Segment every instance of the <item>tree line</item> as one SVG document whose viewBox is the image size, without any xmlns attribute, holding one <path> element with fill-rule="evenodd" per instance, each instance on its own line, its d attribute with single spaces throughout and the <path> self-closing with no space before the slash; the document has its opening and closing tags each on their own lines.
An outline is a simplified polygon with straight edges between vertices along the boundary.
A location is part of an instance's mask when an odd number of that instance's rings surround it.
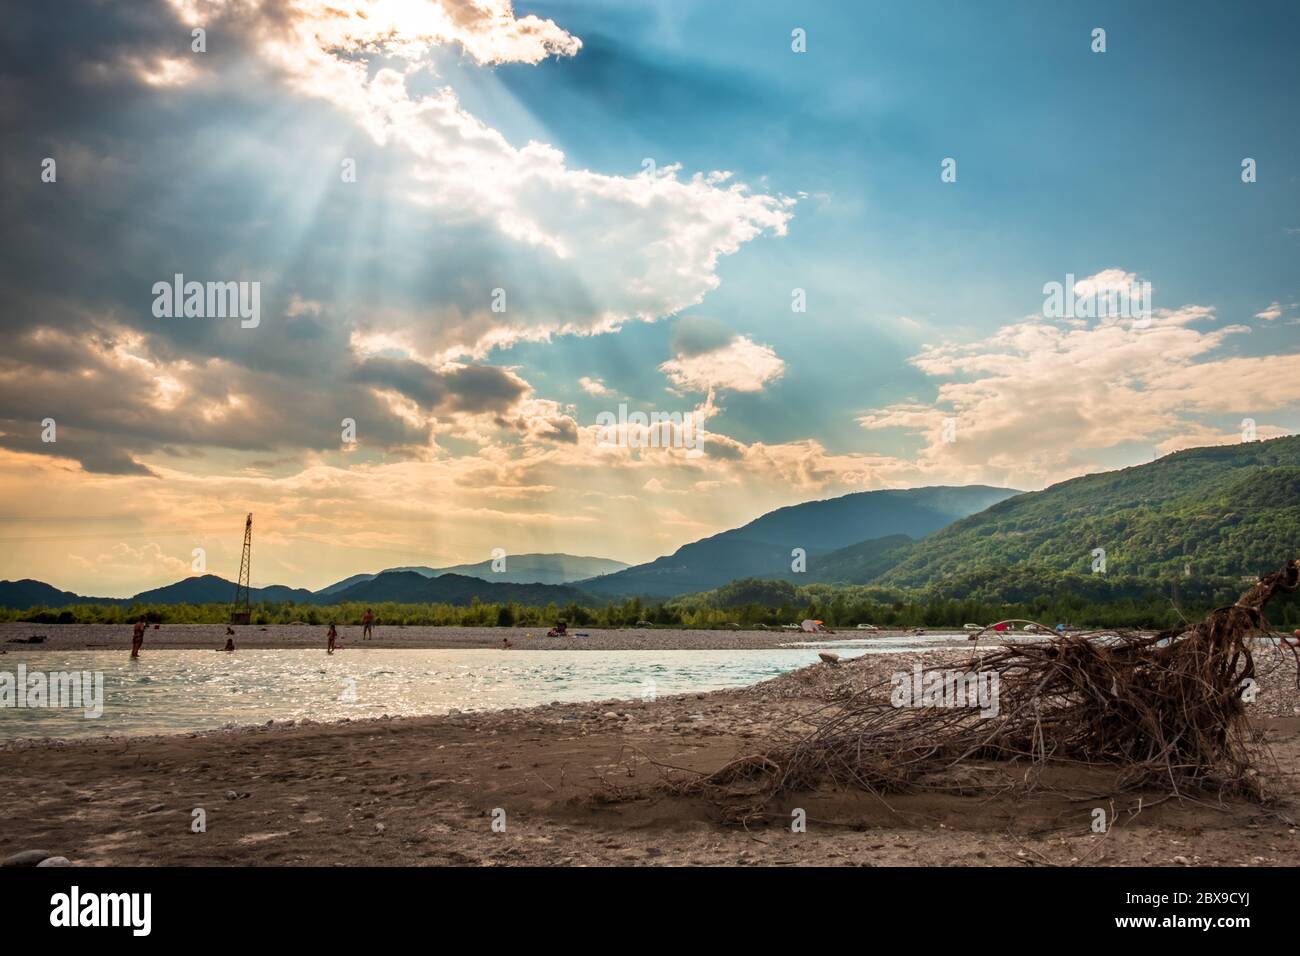
<svg viewBox="0 0 1300 956">
<path fill-rule="evenodd" d="M 1232 603 L 1249 585 L 1242 580 L 1175 581 L 1163 586 L 1120 580 L 1102 581 L 1059 574 L 1034 586 L 1023 578 L 1003 579 L 997 587 L 968 580 L 966 588 L 949 583 L 929 589 L 909 591 L 862 585 L 793 585 L 786 581 L 745 579 L 711 591 L 650 603 L 636 597 L 600 605 L 530 605 L 473 601 L 469 605 L 381 603 L 320 606 L 290 602 L 261 602 L 252 606 L 253 626 L 357 624 L 369 606 L 382 626 L 549 627 L 561 620 L 578 627 L 632 627 L 644 622 L 655 626 L 689 628 L 753 627 L 760 624 L 774 628 L 811 617 L 837 629 L 868 623 L 882 628 L 960 628 L 967 623 L 985 624 L 1015 618 L 1085 627 L 1164 628 L 1201 617 L 1216 607 Z M 141 619 L 160 624 L 221 624 L 229 620 L 229 604 L 139 604 L 129 606 L 86 604 L 60 608 L 0 609 L 0 620 L 39 623 L 82 623 L 125 624 Z M 1269 621 L 1289 631 L 1300 626 L 1300 605 L 1293 595 L 1269 606 Z"/>
</svg>

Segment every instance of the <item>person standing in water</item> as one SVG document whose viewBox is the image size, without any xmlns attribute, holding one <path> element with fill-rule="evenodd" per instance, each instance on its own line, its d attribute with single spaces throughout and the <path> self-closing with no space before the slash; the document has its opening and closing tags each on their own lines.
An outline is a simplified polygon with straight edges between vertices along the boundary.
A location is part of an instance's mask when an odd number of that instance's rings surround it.
<svg viewBox="0 0 1300 956">
<path fill-rule="evenodd" d="M 371 609 L 367 608 L 364 613 L 362 618 L 363 628 L 363 639 L 370 639 L 373 635 L 373 628 L 374 616 Z"/>
<path fill-rule="evenodd" d="M 337 632 L 335 624 L 331 622 L 328 629 L 327 636 L 328 641 L 327 648 L 327 654 L 333 654 L 336 648 Z"/>
<path fill-rule="evenodd" d="M 131 658 L 134 659 L 139 657 L 139 652 L 142 645 L 147 624 L 145 620 L 142 618 L 135 623 L 133 630 Z"/>
</svg>

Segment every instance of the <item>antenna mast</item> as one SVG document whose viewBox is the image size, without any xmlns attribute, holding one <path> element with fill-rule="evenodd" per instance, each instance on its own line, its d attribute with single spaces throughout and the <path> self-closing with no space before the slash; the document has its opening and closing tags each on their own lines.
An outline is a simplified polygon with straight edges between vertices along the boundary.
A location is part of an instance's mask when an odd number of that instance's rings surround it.
<svg viewBox="0 0 1300 956">
<path fill-rule="evenodd" d="M 246 625 L 251 622 L 249 587 L 251 563 L 251 539 L 252 517 L 250 512 L 246 519 L 239 577 L 231 610 L 231 624 L 241 624 Z"/>
</svg>

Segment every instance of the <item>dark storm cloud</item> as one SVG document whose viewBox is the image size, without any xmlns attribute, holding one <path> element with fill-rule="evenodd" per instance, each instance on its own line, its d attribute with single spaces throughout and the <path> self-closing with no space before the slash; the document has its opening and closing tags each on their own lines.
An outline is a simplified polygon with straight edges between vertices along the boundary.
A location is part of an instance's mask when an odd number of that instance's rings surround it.
<svg viewBox="0 0 1300 956">
<path fill-rule="evenodd" d="M 153 472 L 146 466 L 136 461 L 110 437 L 91 431 L 65 427 L 56 431 L 56 441 L 48 444 L 40 438 L 43 430 L 39 421 L 17 423 L 8 421 L 2 423 L 5 431 L 0 437 L 0 447 L 15 451 L 76 460 L 85 471 L 100 474 L 153 476 Z"/>
<path fill-rule="evenodd" d="M 437 372 L 414 360 L 377 357 L 359 363 L 353 378 L 363 384 L 393 389 L 427 408 L 477 413 L 503 410 L 513 404 L 527 392 L 527 384 L 506 370 L 494 367 L 470 366 Z"/>
</svg>

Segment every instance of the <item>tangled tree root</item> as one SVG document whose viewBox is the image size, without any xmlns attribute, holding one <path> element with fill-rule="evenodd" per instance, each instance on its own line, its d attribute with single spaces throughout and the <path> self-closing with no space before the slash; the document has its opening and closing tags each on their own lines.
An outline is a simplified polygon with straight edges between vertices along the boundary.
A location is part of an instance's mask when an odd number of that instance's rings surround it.
<svg viewBox="0 0 1300 956">
<path fill-rule="evenodd" d="M 1154 634 L 1114 631 L 1059 635 L 1043 642 L 1010 644 L 958 664 L 944 663 L 919 671 L 928 687 L 954 687 L 952 672 L 978 675 L 996 689 L 996 715 L 976 706 L 896 706 L 883 681 L 857 693 L 813 732 L 792 744 L 734 760 L 713 773 L 667 783 L 675 792 L 709 798 L 724 806 L 733 820 L 758 816 L 777 795 L 833 783 L 881 793 L 939 789 L 946 774 L 974 761 L 1014 761 L 1029 765 L 1024 784 L 1030 787 L 1048 764 L 1070 763 L 1114 768 L 1116 792 L 1153 787 L 1174 794 L 1206 789 L 1263 800 L 1255 765 L 1263 746 L 1247 720 L 1244 700 L 1256 671 L 1248 640 L 1269 630 L 1262 609 L 1276 593 L 1295 591 L 1300 583 L 1300 559 L 1264 577 L 1232 606 L 1216 609 L 1202 621 Z"/>
</svg>

